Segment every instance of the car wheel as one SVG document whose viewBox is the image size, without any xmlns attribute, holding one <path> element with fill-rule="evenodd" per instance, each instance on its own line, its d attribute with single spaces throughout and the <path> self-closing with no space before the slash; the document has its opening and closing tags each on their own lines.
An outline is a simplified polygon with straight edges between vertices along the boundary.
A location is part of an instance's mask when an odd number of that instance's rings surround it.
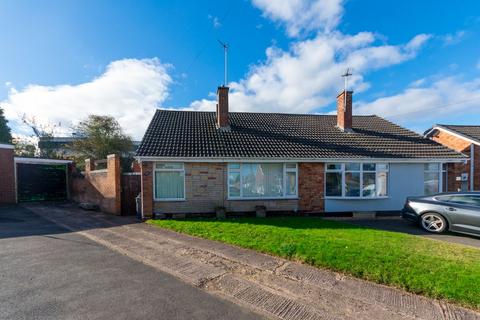
<svg viewBox="0 0 480 320">
<path fill-rule="evenodd" d="M 421 216 L 421 218 L 420 223 L 423 229 L 429 232 L 436 233 L 441 233 L 445 231 L 447 227 L 447 222 L 443 216 L 439 214 L 434 212 L 429 212 L 431 213 L 426 213 Z"/>
</svg>

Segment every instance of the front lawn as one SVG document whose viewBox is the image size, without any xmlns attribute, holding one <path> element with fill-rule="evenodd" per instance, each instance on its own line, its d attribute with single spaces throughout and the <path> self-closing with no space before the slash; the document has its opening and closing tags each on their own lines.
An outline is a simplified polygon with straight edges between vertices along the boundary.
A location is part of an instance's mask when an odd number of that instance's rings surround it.
<svg viewBox="0 0 480 320">
<path fill-rule="evenodd" d="M 313 265 L 347 273 L 357 277 L 402 288 L 412 292 L 436 298 L 444 299 L 476 309 L 480 309 L 480 250 L 462 245 L 440 242 L 406 234 L 370 229 L 316 218 L 296 217 L 262 219 L 250 218 L 219 220 L 149 220 L 149 224 L 201 237 L 225 242 L 294 260 L 298 260 Z"/>
</svg>

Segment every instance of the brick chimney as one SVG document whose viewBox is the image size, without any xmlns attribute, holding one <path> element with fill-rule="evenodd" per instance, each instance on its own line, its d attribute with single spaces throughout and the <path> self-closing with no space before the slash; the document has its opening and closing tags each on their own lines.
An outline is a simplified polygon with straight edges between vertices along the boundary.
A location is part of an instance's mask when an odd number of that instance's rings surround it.
<svg viewBox="0 0 480 320">
<path fill-rule="evenodd" d="M 217 128 L 224 129 L 229 129 L 229 100 L 228 102 L 229 87 L 224 86 L 220 86 L 217 90 L 217 95 L 216 116 L 216 120 Z"/>
<path fill-rule="evenodd" d="M 353 91 L 347 91 L 343 90 L 337 97 L 337 127 L 344 131 L 348 132 L 352 131 L 352 97 Z"/>
</svg>

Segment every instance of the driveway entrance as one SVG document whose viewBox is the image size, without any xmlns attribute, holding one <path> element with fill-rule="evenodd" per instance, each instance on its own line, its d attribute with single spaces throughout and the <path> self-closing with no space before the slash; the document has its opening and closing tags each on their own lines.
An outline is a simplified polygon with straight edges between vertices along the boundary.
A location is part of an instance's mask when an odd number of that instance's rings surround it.
<svg viewBox="0 0 480 320">
<path fill-rule="evenodd" d="M 0 284 L 0 320 L 17 319 L 258 319 L 262 317 L 246 309 L 195 288 L 173 277 L 109 249 L 76 233 L 70 231 L 35 214 L 31 211 L 20 206 L 0 206 Z"/>
</svg>

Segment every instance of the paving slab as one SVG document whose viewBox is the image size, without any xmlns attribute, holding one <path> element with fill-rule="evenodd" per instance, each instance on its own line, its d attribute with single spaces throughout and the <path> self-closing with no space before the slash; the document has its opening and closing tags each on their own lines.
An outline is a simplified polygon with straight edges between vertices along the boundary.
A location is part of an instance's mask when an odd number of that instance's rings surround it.
<svg viewBox="0 0 480 320">
<path fill-rule="evenodd" d="M 186 235 L 118 217 L 107 216 L 100 213 L 86 212 L 69 206 L 59 207 L 36 205 L 29 205 L 29 209 L 52 221 L 111 249 L 178 278 L 213 295 L 217 295 L 245 307 L 272 318 L 281 319 L 457 319 L 480 319 L 480 314 L 445 302 L 426 298 L 393 288 L 354 278 L 338 273 L 313 267 L 230 245 Z"/>
</svg>

